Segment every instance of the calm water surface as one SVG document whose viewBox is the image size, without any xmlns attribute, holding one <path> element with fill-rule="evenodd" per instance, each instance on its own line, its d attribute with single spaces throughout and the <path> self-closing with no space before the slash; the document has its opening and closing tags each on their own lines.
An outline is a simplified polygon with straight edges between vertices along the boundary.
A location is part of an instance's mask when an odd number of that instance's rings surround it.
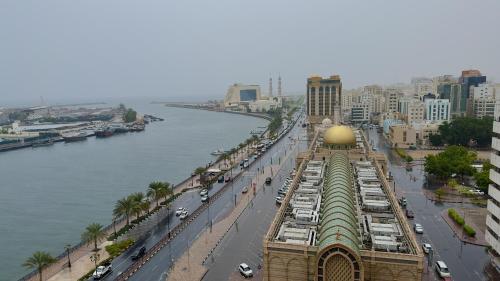
<svg viewBox="0 0 500 281">
<path fill-rule="evenodd" d="M 149 183 L 154 180 L 161 180 L 178 183 L 191 174 L 196 167 L 203 165 L 214 159 L 209 153 L 219 148 L 229 149 L 248 137 L 251 130 L 267 124 L 266 120 L 246 116 L 187 109 L 169 108 L 144 102 L 129 105 L 141 112 L 165 118 L 165 122 L 156 122 L 147 126 L 146 131 L 138 133 L 130 133 L 103 139 L 90 138 L 86 141 L 74 143 L 58 143 L 49 147 L 30 148 L 14 151 L 0 153 L 0 261 L 0 280 L 15 280 L 29 271 L 21 267 L 23 260 L 37 250 L 48 251 L 55 256 L 63 251 L 65 244 L 76 244 L 84 227 L 93 222 L 110 224 L 113 206 L 116 200 L 133 192 L 144 191 Z"/>
</svg>

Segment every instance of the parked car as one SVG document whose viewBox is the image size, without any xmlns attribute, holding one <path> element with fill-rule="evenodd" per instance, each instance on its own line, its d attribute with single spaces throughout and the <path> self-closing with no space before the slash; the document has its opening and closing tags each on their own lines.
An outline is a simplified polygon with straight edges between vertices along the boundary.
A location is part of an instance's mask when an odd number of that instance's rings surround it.
<svg viewBox="0 0 500 281">
<path fill-rule="evenodd" d="M 218 183 L 223 183 L 224 181 L 224 176 L 220 176 L 218 179 Z"/>
<path fill-rule="evenodd" d="M 268 185 L 270 185 L 272 181 L 272 178 L 271 177 L 267 177 L 265 180 L 265 183 Z"/>
<path fill-rule="evenodd" d="M 282 203 L 283 198 L 280 196 L 278 196 L 275 198 L 276 204 L 281 205 Z"/>
<path fill-rule="evenodd" d="M 179 217 L 182 221 L 184 219 L 188 216 L 188 212 L 187 211 L 183 211 L 180 215 Z"/>
<path fill-rule="evenodd" d="M 132 260 L 137 260 L 141 258 L 145 255 L 146 251 L 146 246 L 145 248 L 144 246 L 140 248 L 138 252 L 137 252 L 133 255 L 131 256 Z"/>
<path fill-rule="evenodd" d="M 425 243 L 423 243 L 422 246 L 423 251 L 426 255 L 427 254 L 431 251 L 432 247 L 431 244 Z"/>
<path fill-rule="evenodd" d="M 435 266 L 435 268 L 438 274 L 441 278 L 450 277 L 451 275 L 451 274 L 447 266 L 444 262 L 445 261 L 436 261 Z"/>
<path fill-rule="evenodd" d="M 246 186 L 242 189 L 242 193 L 247 193 L 248 191 L 248 187 Z"/>
<path fill-rule="evenodd" d="M 179 207 L 176 211 L 176 213 L 175 211 L 176 216 L 179 216 L 183 213 L 181 212 L 187 211 L 187 209 L 183 207 Z"/>
<path fill-rule="evenodd" d="M 96 280 L 100 279 L 106 275 L 112 272 L 112 266 L 110 262 L 109 262 L 97 267 L 97 268 L 92 275 L 94 280 Z"/>
<path fill-rule="evenodd" d="M 412 211 L 408 209 L 406 211 L 406 217 L 410 219 L 413 219 L 414 218 L 414 214 L 413 211 Z"/>
<path fill-rule="evenodd" d="M 399 199 L 399 202 L 400 204 L 403 208 L 406 207 L 407 203 L 407 201 L 405 197 L 403 197 Z"/>
<path fill-rule="evenodd" d="M 201 197 L 208 195 L 208 190 L 206 189 L 202 189 L 200 192 L 200 196 L 203 196 Z"/>
<path fill-rule="evenodd" d="M 471 194 L 472 193 L 476 195 L 484 195 L 484 192 L 480 190 L 476 189 L 472 189 L 474 190 L 471 190 Z"/>
<path fill-rule="evenodd" d="M 230 176 L 226 176 L 225 178 L 225 182 L 227 182 L 231 181 L 231 177 Z"/>
<path fill-rule="evenodd" d="M 422 225 L 421 225 L 417 223 L 414 224 L 414 229 L 417 234 L 423 234 L 423 230 L 424 232 Z"/>
<path fill-rule="evenodd" d="M 238 268 L 240 273 L 246 278 L 251 277 L 253 276 L 253 272 L 249 266 L 245 263 L 241 263 Z"/>
<path fill-rule="evenodd" d="M 201 202 L 204 202 L 202 203 L 207 202 L 209 201 L 209 199 L 208 195 L 206 195 L 201 198 Z"/>
</svg>

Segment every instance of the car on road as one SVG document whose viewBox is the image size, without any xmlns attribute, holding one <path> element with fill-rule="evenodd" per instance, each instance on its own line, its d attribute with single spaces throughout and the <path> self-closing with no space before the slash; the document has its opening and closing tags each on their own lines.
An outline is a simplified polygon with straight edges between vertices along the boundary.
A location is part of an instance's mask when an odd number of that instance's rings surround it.
<svg viewBox="0 0 500 281">
<path fill-rule="evenodd" d="M 265 183 L 268 185 L 270 185 L 272 181 L 272 178 L 271 177 L 267 177 L 265 180 Z"/>
<path fill-rule="evenodd" d="M 485 193 L 480 190 L 476 189 L 473 189 L 469 191 L 472 192 L 470 193 L 477 195 L 485 195 L 483 194 Z"/>
<path fill-rule="evenodd" d="M 399 199 L 399 202 L 402 207 L 405 208 L 407 204 L 407 199 L 404 197 L 403 197 Z"/>
<path fill-rule="evenodd" d="M 179 207 L 176 211 L 176 213 L 175 211 L 176 216 L 179 216 L 183 213 L 181 212 L 187 211 L 187 209 L 183 207 Z"/>
<path fill-rule="evenodd" d="M 220 176 L 217 181 L 219 183 L 223 183 L 224 181 L 224 176 Z"/>
<path fill-rule="evenodd" d="M 240 273 L 246 278 L 252 277 L 253 276 L 253 272 L 249 266 L 245 263 L 241 263 L 238 268 Z"/>
<path fill-rule="evenodd" d="M 445 261 L 436 261 L 435 266 L 435 268 L 438 274 L 441 278 L 450 277 L 451 275 L 451 274 L 447 266 L 444 262 Z"/>
<path fill-rule="evenodd" d="M 180 215 L 179 217 L 181 220 L 185 219 L 188 215 L 188 211 L 183 211 Z"/>
<path fill-rule="evenodd" d="M 283 197 L 279 196 L 278 195 L 275 199 L 276 204 L 281 205 L 283 200 Z"/>
<path fill-rule="evenodd" d="M 112 266 L 110 262 L 109 262 L 97 267 L 92 276 L 94 280 L 98 280 L 102 278 L 106 275 L 112 272 Z"/>
<path fill-rule="evenodd" d="M 427 254 L 432 250 L 432 248 L 431 244 L 427 243 L 423 243 L 422 246 L 423 251 L 426 255 Z"/>
<path fill-rule="evenodd" d="M 242 193 L 247 193 L 248 191 L 248 187 L 246 186 L 242 189 Z"/>
<path fill-rule="evenodd" d="M 200 196 L 203 196 L 201 197 L 208 195 L 208 190 L 206 189 L 202 189 L 200 192 Z"/>
<path fill-rule="evenodd" d="M 146 246 L 145 248 L 144 246 L 140 248 L 138 252 L 137 252 L 133 255 L 132 255 L 131 259 L 134 261 L 139 259 L 143 257 L 145 255 L 146 251 Z"/>
<path fill-rule="evenodd" d="M 406 217 L 410 219 L 413 219 L 414 218 L 414 214 L 413 211 L 412 211 L 408 209 L 406 209 Z"/>
<path fill-rule="evenodd" d="M 231 181 L 231 177 L 230 176 L 226 176 L 225 178 L 225 182 L 227 182 Z"/>
<path fill-rule="evenodd" d="M 201 198 L 201 202 L 203 202 L 204 203 L 209 201 L 209 199 L 208 195 L 206 195 Z"/>
<path fill-rule="evenodd" d="M 424 232 L 422 225 L 417 223 L 414 224 L 414 229 L 415 233 L 419 234 L 423 234 L 423 230 Z"/>
</svg>

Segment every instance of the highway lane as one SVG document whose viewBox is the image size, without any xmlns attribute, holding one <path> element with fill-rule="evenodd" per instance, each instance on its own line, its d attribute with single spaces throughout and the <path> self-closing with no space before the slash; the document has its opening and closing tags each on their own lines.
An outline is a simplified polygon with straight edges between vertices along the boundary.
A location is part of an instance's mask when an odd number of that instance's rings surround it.
<svg viewBox="0 0 500 281">
<path fill-rule="evenodd" d="M 291 129 L 288 135 L 278 141 L 256 160 L 251 159 L 251 166 L 245 170 L 242 176 L 230 183 L 233 186 L 223 193 L 221 197 L 217 200 L 185 229 L 154 257 L 133 276 L 132 280 L 156 280 L 165 275 L 173 260 L 179 257 L 186 249 L 188 244 L 195 239 L 210 222 L 210 220 L 214 221 L 221 213 L 231 208 L 234 201 L 234 195 L 239 196 L 244 186 L 249 185 L 250 181 L 249 178 L 261 171 L 263 167 L 267 166 L 273 161 L 278 161 L 282 156 L 284 149 L 288 147 L 290 142 L 287 136 L 297 133 L 298 123 Z M 149 249 L 165 235 L 168 233 L 167 220 L 163 220 L 153 231 L 127 251 L 113 261 L 114 272 L 103 280 L 113 280 L 121 273 L 127 269 L 131 264 L 130 256 L 139 248 L 143 246 Z M 173 210 L 181 206 L 193 211 L 201 205 L 200 198 L 196 190 L 184 194 L 174 201 L 172 209 Z M 180 222 L 178 218 L 171 214 L 169 218 L 171 219 L 169 228 L 171 228 Z M 216 183 L 209 192 L 210 196 L 225 185 Z M 237 166 L 233 171 L 233 176 L 236 176 L 241 169 Z"/>
<path fill-rule="evenodd" d="M 390 170 L 396 181 L 396 190 L 398 195 L 402 193 L 408 199 L 408 208 L 414 211 L 415 215 L 414 219 L 410 220 L 410 224 L 418 223 L 422 224 L 424 231 L 423 235 L 417 234 L 417 240 L 421 243 L 430 243 L 434 249 L 433 261 L 442 260 L 448 265 L 452 274 L 453 280 L 461 281 L 478 280 L 487 280 L 483 272 L 483 268 L 489 260 L 488 256 L 483 247 L 467 244 L 463 244 L 456 236 L 441 216 L 441 212 L 446 209 L 452 207 L 460 207 L 460 204 L 439 203 L 435 203 L 427 199 L 423 192 L 423 187 L 425 176 L 422 166 L 414 166 L 412 172 L 407 172 L 405 168 L 395 163 L 394 159 L 390 154 L 386 145 L 381 136 L 373 130 L 368 130 L 370 138 L 375 144 L 379 150 L 387 155 L 390 161 L 388 164 Z M 438 280 L 433 265 L 425 269 L 432 271 L 432 277 Z M 463 205 L 467 207 L 473 208 L 476 206 L 470 205 Z M 411 179 L 415 177 L 415 181 Z"/>
<path fill-rule="evenodd" d="M 254 271 L 258 269 L 258 265 L 262 265 L 262 254 L 263 248 L 262 241 L 279 207 L 275 202 L 277 191 L 283 184 L 286 179 L 295 166 L 295 159 L 299 151 L 306 150 L 306 142 L 298 144 L 288 151 L 289 157 L 275 176 L 270 186 L 266 186 L 258 192 L 256 196 L 253 200 L 253 205 L 245 210 L 238 220 L 238 228 L 232 227 L 228 233 L 205 264 L 209 270 L 203 279 L 207 281 L 228 280 L 229 277 L 237 271 L 237 266 L 243 262 L 247 263 Z"/>
</svg>

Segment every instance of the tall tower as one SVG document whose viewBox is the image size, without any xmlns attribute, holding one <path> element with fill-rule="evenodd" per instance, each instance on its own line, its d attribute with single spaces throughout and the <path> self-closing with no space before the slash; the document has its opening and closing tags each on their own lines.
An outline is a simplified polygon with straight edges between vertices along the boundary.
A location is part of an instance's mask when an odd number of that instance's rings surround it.
<svg viewBox="0 0 500 281">
<path fill-rule="evenodd" d="M 269 80 L 269 97 L 272 97 L 273 92 L 272 89 L 273 91 L 272 82 L 272 76 Z"/>
<path fill-rule="evenodd" d="M 278 79 L 278 94 L 277 94 L 280 98 L 282 95 L 282 86 L 281 82 L 282 84 L 281 76 L 279 76 Z"/>
</svg>

